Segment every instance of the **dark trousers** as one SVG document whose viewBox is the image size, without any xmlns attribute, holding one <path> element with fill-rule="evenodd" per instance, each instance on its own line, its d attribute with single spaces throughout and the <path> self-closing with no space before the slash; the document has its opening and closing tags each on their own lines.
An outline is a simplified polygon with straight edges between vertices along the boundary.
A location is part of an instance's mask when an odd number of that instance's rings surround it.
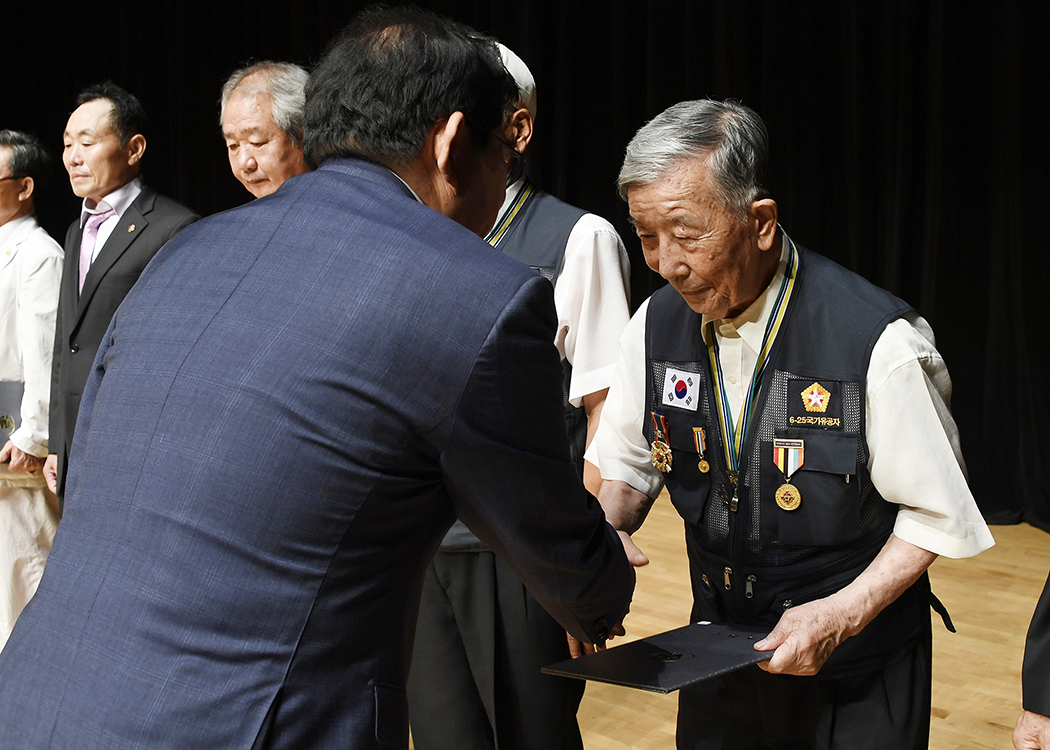
<svg viewBox="0 0 1050 750">
<path fill-rule="evenodd" d="M 426 571 L 408 683 L 409 712 L 414 748 L 423 750 L 583 750 L 576 714 L 584 690 L 585 682 L 541 674 L 540 667 L 569 658 L 565 632 L 530 595 L 508 566 L 490 552 L 438 553 Z"/>
<path fill-rule="evenodd" d="M 925 750 L 929 741 L 931 694 L 931 628 L 928 620 L 922 637 L 884 667 L 866 674 L 837 679 L 772 675 L 753 667 L 683 689 L 680 694 L 677 735 L 677 750 Z"/>
</svg>

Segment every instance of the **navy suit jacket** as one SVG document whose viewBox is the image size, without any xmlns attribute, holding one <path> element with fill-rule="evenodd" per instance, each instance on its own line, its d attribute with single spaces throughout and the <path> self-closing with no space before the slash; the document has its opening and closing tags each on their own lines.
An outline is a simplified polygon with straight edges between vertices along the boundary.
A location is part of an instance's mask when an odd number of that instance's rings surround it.
<svg viewBox="0 0 1050 750">
<path fill-rule="evenodd" d="M 407 747 L 406 673 L 423 569 L 456 515 L 515 569 L 545 607 L 578 638 L 601 639 L 628 607 L 634 579 L 618 538 L 575 474 L 565 434 L 551 284 L 416 200 L 389 170 L 358 160 L 338 160 L 286 182 L 276 194 L 189 226 L 158 255 L 115 315 L 86 388 L 72 453 L 64 515 L 41 585 L 0 657 L 0 748 L 193 748 L 197 750 Z"/>
<path fill-rule="evenodd" d="M 63 494 L 69 451 L 82 393 L 98 347 L 114 313 L 147 264 L 162 246 L 179 231 L 199 217 L 188 208 L 144 185 L 141 192 L 125 211 L 89 269 L 82 292 L 78 292 L 79 273 L 78 268 L 82 230 L 79 219 L 70 225 L 65 240 L 65 257 L 56 326 L 49 422 L 49 451 L 58 456 L 59 495 Z"/>
</svg>

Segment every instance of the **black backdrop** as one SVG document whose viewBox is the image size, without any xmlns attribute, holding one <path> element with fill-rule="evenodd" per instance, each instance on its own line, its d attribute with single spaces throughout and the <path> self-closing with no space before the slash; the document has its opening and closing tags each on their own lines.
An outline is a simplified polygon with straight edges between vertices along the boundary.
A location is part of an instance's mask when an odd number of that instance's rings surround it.
<svg viewBox="0 0 1050 750">
<path fill-rule="evenodd" d="M 660 281 L 644 267 L 612 185 L 624 146 L 638 126 L 675 101 L 698 97 L 739 98 L 765 117 L 772 135 L 772 186 L 784 225 L 796 240 L 831 257 L 910 301 L 931 321 L 955 382 L 953 402 L 975 493 L 990 522 L 1029 521 L 1050 530 L 1050 473 L 1038 447 L 1050 423 L 1047 394 L 1037 373 L 1047 371 L 1050 336 L 1044 298 L 1050 263 L 1043 231 L 1050 192 L 1046 124 L 1050 101 L 1050 54 L 1041 0 L 1000 0 L 965 12 L 946 0 L 884 2 L 695 1 L 422 0 L 417 3 L 496 35 L 527 60 L 538 80 L 539 114 L 528 170 L 547 190 L 614 221 L 632 254 L 634 303 L 638 304 Z M 205 215 L 243 203 L 249 196 L 230 174 L 218 130 L 216 99 L 227 73 L 249 60 L 282 59 L 312 66 L 333 36 L 364 3 L 309 0 L 279 3 L 154 0 L 131 9 L 120 3 L 91 6 L 29 0 L 6 19 L 0 126 L 36 132 L 58 157 L 62 130 L 77 90 L 109 77 L 140 96 L 152 120 L 145 178 Z M 59 167 L 39 206 L 40 222 L 59 239 L 78 209 Z"/>
</svg>

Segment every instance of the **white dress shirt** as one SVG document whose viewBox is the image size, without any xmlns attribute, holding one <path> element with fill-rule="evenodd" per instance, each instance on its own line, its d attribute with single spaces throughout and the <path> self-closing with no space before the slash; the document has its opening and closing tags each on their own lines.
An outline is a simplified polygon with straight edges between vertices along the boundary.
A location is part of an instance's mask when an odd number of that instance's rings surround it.
<svg viewBox="0 0 1050 750">
<path fill-rule="evenodd" d="M 945 363 L 936 349 L 932 329 L 922 317 L 913 312 L 889 324 L 875 344 L 868 367 L 866 390 L 866 433 L 872 482 L 886 501 L 900 505 L 893 534 L 904 540 L 939 555 L 957 558 L 975 555 L 995 543 L 968 488 L 957 428 L 950 412 L 951 383 Z M 646 366 L 645 327 L 648 299 L 631 319 L 620 342 L 619 360 L 597 433 L 585 457 L 599 467 L 603 479 L 622 481 L 650 497 L 656 497 L 663 485 L 663 474 L 651 466 L 649 445 L 644 436 Z M 727 396 L 735 421 L 752 377 L 768 319 L 786 267 L 788 244 L 785 234 L 780 264 L 770 285 L 750 307 L 734 320 L 714 320 Z M 709 336 L 705 317 L 704 336 Z"/>
<path fill-rule="evenodd" d="M 626 250 L 619 235 L 608 221 L 588 212 L 578 220 L 568 236 L 561 268 L 556 281 L 554 295 L 559 327 L 554 342 L 561 356 L 573 366 L 568 401 L 575 407 L 581 406 L 583 397 L 609 387 L 616 367 L 617 343 L 630 318 L 629 303 L 629 287 L 630 265 Z M 508 188 L 504 204 L 500 211 L 501 217 L 514 201 L 524 181 L 520 180 Z"/>
<path fill-rule="evenodd" d="M 105 212 L 111 208 L 116 214 L 108 218 L 99 227 L 91 260 L 92 264 L 120 220 L 121 216 L 140 194 L 142 189 L 142 182 L 140 178 L 136 177 L 128 183 L 109 194 L 96 204 L 89 206 L 90 200 L 85 198 L 82 204 L 82 209 L 79 226 L 83 229 L 90 215 Z"/>
</svg>

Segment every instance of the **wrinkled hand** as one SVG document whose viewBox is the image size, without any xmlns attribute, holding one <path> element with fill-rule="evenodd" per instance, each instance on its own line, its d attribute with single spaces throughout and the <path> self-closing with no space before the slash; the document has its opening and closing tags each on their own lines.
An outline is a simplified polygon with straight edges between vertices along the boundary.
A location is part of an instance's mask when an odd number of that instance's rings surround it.
<svg viewBox="0 0 1050 750">
<path fill-rule="evenodd" d="M 51 492 L 57 494 L 57 454 L 49 454 L 44 462 L 43 471 L 47 486 Z"/>
<path fill-rule="evenodd" d="M 8 463 L 10 472 L 35 474 L 41 472 L 45 464 L 45 460 L 24 452 L 17 448 L 9 439 L 0 451 L 0 463 Z"/>
<path fill-rule="evenodd" d="M 849 637 L 859 631 L 846 608 L 841 606 L 837 598 L 833 596 L 788 609 L 781 617 L 773 631 L 762 640 L 755 644 L 755 649 L 761 651 L 775 650 L 773 657 L 767 662 L 759 663 L 760 668 L 771 673 L 798 675 L 816 675 L 837 646 Z"/>
<path fill-rule="evenodd" d="M 1015 750 L 1050 750 L 1050 717 L 1044 716 L 1026 710 L 1019 718 L 1013 732 L 1012 739 Z"/>
<path fill-rule="evenodd" d="M 773 631 L 754 647 L 760 651 L 776 650 L 769 662 L 759 664 L 766 672 L 799 675 L 815 675 L 835 649 L 848 638 L 857 634 L 886 607 L 918 580 L 938 555 L 892 535 L 876 557 L 854 581 L 833 595 L 789 609 L 781 617 Z"/>
</svg>

